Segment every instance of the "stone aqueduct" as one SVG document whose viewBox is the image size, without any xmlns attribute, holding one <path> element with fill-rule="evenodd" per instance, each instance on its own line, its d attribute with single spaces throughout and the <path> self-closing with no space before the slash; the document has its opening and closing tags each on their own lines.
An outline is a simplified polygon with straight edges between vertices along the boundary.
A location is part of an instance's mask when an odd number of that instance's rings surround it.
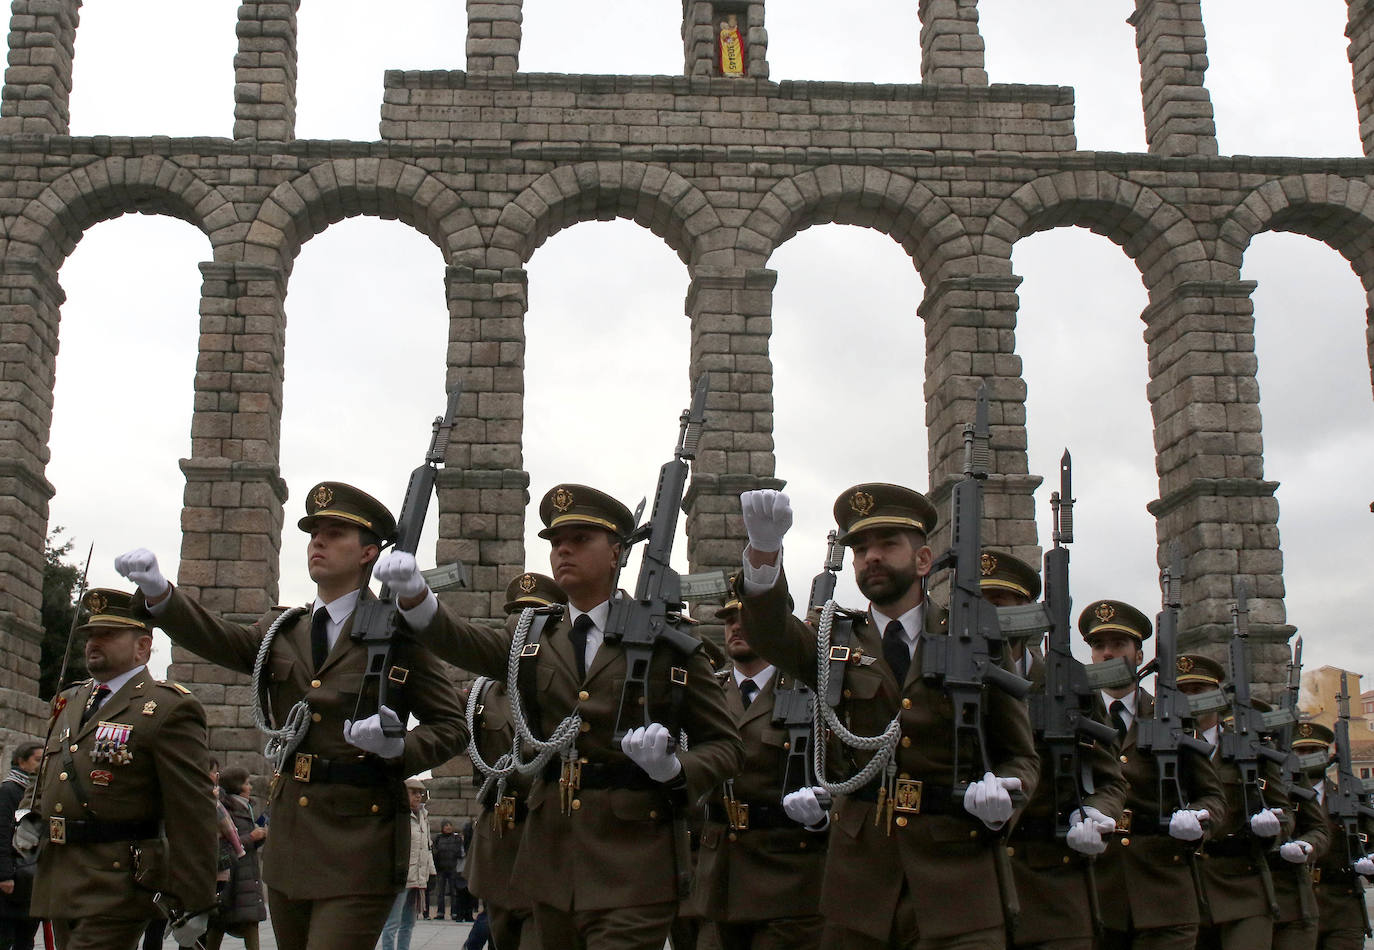
<svg viewBox="0 0 1374 950">
<path fill-rule="evenodd" d="M 685 505 L 692 570 L 734 564 L 742 537 L 736 493 L 776 482 L 771 430 L 771 252 L 801 229 L 830 221 L 874 227 L 903 246 L 923 279 L 930 484 L 942 508 L 961 458 L 961 431 L 980 377 L 991 386 L 994 452 L 986 537 L 1033 559 L 1039 553 L 1026 451 L 1024 385 L 1015 345 L 1018 298 L 1010 251 L 1025 235 L 1076 224 L 1108 237 L 1135 261 L 1150 296 L 1143 320 L 1159 480 L 1157 540 L 1180 540 L 1190 565 L 1184 623 L 1191 645 L 1218 641 L 1227 625 L 1232 575 L 1249 577 L 1261 675 L 1272 680 L 1291 628 L 1285 622 L 1275 483 L 1264 479 L 1251 297 L 1239 268 L 1251 238 L 1270 229 L 1303 233 L 1336 248 L 1374 293 L 1374 160 L 1220 157 L 1205 79 L 1206 44 L 1197 0 L 1133 0 L 1148 154 L 1077 151 L 1071 88 L 988 84 L 975 0 L 919 0 L 922 83 L 893 85 L 769 81 L 764 0 L 683 0 L 684 73 L 672 77 L 519 73 L 521 0 L 469 0 L 466 70 L 387 73 L 377 143 L 294 138 L 297 0 L 243 0 L 238 12 L 233 138 L 71 137 L 67 110 L 80 0 L 13 0 L 0 120 L 0 712 L 0 727 L 33 734 L 46 719 L 35 693 L 43 548 L 53 490 L 46 477 L 64 260 L 92 224 L 130 212 L 173 215 L 202 229 L 214 250 L 203 271 L 199 344 L 179 581 L 215 609 L 248 618 L 275 601 L 285 494 L 278 463 L 283 376 L 284 300 L 295 255 L 309 238 L 352 214 L 398 219 L 428 236 L 444 255 L 449 316 L 448 381 L 463 381 L 462 425 L 440 482 L 438 558 L 473 565 L 475 590 L 445 595 L 466 616 L 497 616 L 502 582 L 522 567 L 527 484 L 521 449 L 526 262 L 549 235 L 581 221 L 629 217 L 665 241 L 689 267 L 685 312 L 691 323 L 690 375 L 712 372 L 711 421 Z M 216 744 L 232 759 L 255 760 L 245 680 L 183 655 L 174 670 L 209 706 Z M 1374 0 L 1348 0 L 1349 48 L 1364 152 L 1374 154 Z M 744 79 L 718 75 L 715 27 L 728 14 L 739 21 L 746 51 Z"/>
</svg>

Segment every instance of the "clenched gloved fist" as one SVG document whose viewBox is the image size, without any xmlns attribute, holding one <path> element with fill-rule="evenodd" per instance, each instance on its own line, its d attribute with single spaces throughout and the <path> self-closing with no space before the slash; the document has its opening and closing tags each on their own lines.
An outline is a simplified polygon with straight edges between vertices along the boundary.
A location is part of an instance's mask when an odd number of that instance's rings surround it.
<svg viewBox="0 0 1374 950">
<path fill-rule="evenodd" d="M 170 930 L 173 938 L 179 947 L 191 947 L 196 946 L 200 938 L 204 936 L 208 929 L 209 911 L 190 916 L 183 916 L 170 922 Z"/>
<path fill-rule="evenodd" d="M 374 576 L 382 583 L 386 585 L 401 599 L 408 600 L 421 596 L 428 590 L 428 585 L 419 569 L 414 555 L 406 552 L 389 550 L 379 558 L 374 570 Z"/>
<path fill-rule="evenodd" d="M 378 713 L 356 722 L 346 719 L 343 730 L 346 741 L 358 748 L 387 759 L 400 757 L 404 750 L 404 736 L 388 737 L 383 733 L 383 723 L 395 727 L 400 726 L 400 721 L 395 712 L 385 706 L 381 706 Z"/>
<path fill-rule="evenodd" d="M 114 566 L 118 574 L 134 582 L 147 599 L 160 598 L 168 589 L 170 585 L 161 572 L 155 554 L 145 548 L 138 548 L 120 555 L 115 559 Z"/>
<path fill-rule="evenodd" d="M 682 766 L 675 752 L 669 752 L 671 734 L 666 727 L 658 723 L 652 723 L 648 726 L 633 729 L 624 736 L 621 742 L 622 751 L 651 778 L 659 782 L 670 782 L 681 772 Z"/>
<path fill-rule="evenodd" d="M 1200 839 L 1203 835 L 1202 822 L 1211 816 L 1207 809 L 1195 810 L 1181 809 L 1174 812 L 1171 817 L 1169 827 L 1169 833 L 1171 837 L 1184 841 L 1194 841 Z"/>
<path fill-rule="evenodd" d="M 1355 861 L 1352 867 L 1355 872 L 1365 877 L 1374 877 L 1374 859 L 1368 856 L 1364 856 Z"/>
<path fill-rule="evenodd" d="M 793 524 L 793 515 L 788 496 L 783 492 L 770 489 L 745 491 L 740 497 L 742 514 L 750 547 L 761 553 L 772 553 L 781 550 L 783 537 Z"/>
<path fill-rule="evenodd" d="M 1265 808 L 1250 817 L 1250 826 L 1252 833 L 1258 837 L 1272 837 L 1277 836 L 1280 830 L 1280 821 L 1278 816 L 1283 813 L 1281 808 Z"/>
<path fill-rule="evenodd" d="M 792 820 L 801 824 L 811 831 L 822 831 L 830 821 L 828 811 L 822 806 L 820 796 L 825 795 L 825 790 L 813 787 L 804 787 L 784 796 L 782 802 L 785 814 Z"/>
<path fill-rule="evenodd" d="M 1296 864 L 1304 864 L 1313 851 L 1313 847 L 1309 842 L 1302 840 L 1294 840 L 1283 843 L 1279 848 L 1280 857 L 1284 860 Z"/>
<path fill-rule="evenodd" d="M 1021 790 L 1021 780 L 1017 778 L 1001 778 L 988 771 L 982 780 L 970 784 L 964 795 L 963 806 L 966 812 L 980 819 L 990 830 L 999 830 L 1012 814 L 1013 804 L 1009 792 Z"/>
<path fill-rule="evenodd" d="M 1065 841 L 1072 850 L 1085 855 L 1097 855 L 1106 851 L 1106 844 L 1102 837 L 1115 831 L 1116 822 L 1092 806 L 1085 806 L 1080 810 L 1075 810 L 1070 817 L 1070 827 Z"/>
</svg>

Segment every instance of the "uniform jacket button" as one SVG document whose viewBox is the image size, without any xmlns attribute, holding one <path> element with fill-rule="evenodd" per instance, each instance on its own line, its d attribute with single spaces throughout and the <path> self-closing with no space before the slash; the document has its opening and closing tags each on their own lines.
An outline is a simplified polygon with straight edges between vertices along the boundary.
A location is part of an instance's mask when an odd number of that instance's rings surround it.
<svg viewBox="0 0 1374 950">
<path fill-rule="evenodd" d="M 318 679 L 313 679 L 310 684 L 312 688 L 321 688 L 321 681 Z"/>
<path fill-rule="evenodd" d="M 912 708 L 912 701 L 908 698 L 903 698 L 901 702 L 902 709 L 908 709 Z"/>
<path fill-rule="evenodd" d="M 322 715 L 316 712 L 311 714 L 311 720 L 316 723 L 322 722 Z"/>
<path fill-rule="evenodd" d="M 578 700 L 584 702 L 589 699 L 589 692 L 585 690 L 581 690 L 578 694 Z"/>
<path fill-rule="evenodd" d="M 298 800 L 298 804 L 302 807 L 307 807 L 309 802 L 307 796 L 301 796 Z"/>
<path fill-rule="evenodd" d="M 894 820 L 898 827 L 906 827 L 908 823 L 908 819 L 904 816 L 899 816 Z"/>
</svg>

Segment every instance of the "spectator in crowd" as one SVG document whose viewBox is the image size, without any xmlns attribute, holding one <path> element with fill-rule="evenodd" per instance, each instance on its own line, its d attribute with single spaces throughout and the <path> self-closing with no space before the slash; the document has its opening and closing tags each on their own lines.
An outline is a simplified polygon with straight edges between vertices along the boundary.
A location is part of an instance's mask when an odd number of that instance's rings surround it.
<svg viewBox="0 0 1374 950">
<path fill-rule="evenodd" d="M 414 926 L 428 878 L 434 870 L 434 864 L 428 845 L 428 814 L 424 804 L 426 788 L 420 779 L 413 777 L 405 781 L 410 807 L 410 852 L 405 887 L 398 895 L 381 934 L 379 945 L 380 950 L 409 950 Z"/>
<path fill-rule="evenodd" d="M 18 745 L 11 757 L 9 774 L 0 782 L 0 950 L 32 950 L 39 921 L 27 914 L 35 869 L 34 863 L 25 862 L 13 846 L 17 810 L 28 796 L 31 785 L 42 759 L 43 743 L 28 741 Z"/>
<path fill-rule="evenodd" d="M 228 814 L 244 852 L 233 864 L 226 887 L 219 894 L 219 909 L 212 919 L 206 938 L 206 950 L 218 950 L 226 933 L 242 939 L 246 950 L 259 950 L 258 924 L 267 918 L 260 876 L 259 851 L 268 834 L 266 827 L 259 826 L 251 801 L 252 787 L 247 769 L 232 766 L 222 770 L 219 779 L 219 801 Z"/>
<path fill-rule="evenodd" d="M 444 919 L 446 905 L 450 908 L 453 920 L 459 920 L 461 916 L 459 893 L 459 882 L 463 877 L 467 850 L 463 837 L 455 831 L 452 821 L 444 821 L 433 841 L 433 858 L 436 874 L 436 919 Z"/>
</svg>

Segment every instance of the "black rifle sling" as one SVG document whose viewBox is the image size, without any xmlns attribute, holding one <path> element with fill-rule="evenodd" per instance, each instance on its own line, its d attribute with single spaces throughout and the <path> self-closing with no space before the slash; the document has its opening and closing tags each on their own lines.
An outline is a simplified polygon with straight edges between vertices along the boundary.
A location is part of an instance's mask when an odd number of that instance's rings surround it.
<svg viewBox="0 0 1374 950">
<path fill-rule="evenodd" d="M 824 699 L 831 708 L 837 708 L 843 697 L 844 676 L 850 657 L 850 645 L 853 635 L 853 618 L 837 609 L 833 615 L 830 636 L 831 643 L 829 657 L 830 669 L 827 695 Z"/>
</svg>

